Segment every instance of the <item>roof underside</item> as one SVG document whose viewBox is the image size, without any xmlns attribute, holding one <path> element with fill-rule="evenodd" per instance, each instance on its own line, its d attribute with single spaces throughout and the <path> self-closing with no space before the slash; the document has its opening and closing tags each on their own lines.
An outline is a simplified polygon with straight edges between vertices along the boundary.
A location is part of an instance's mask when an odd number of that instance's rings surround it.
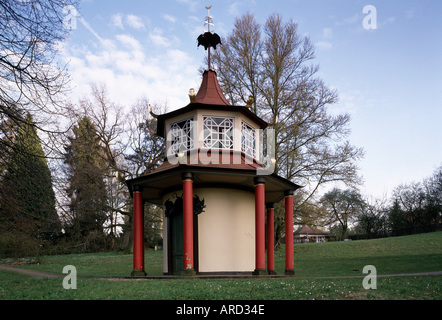
<svg viewBox="0 0 442 320">
<path fill-rule="evenodd" d="M 169 113 L 158 116 L 157 120 L 157 134 L 165 139 L 165 124 L 167 119 L 174 118 L 186 113 L 191 112 L 197 110 L 210 110 L 234 112 L 238 112 L 242 114 L 258 125 L 259 125 L 260 129 L 264 129 L 268 127 L 268 123 L 263 120 L 256 115 L 252 112 L 247 107 L 235 106 L 218 105 L 208 104 L 202 104 L 197 102 L 195 103 L 189 103 L 186 107 L 173 111 Z"/>
<path fill-rule="evenodd" d="M 230 163 L 225 163 L 221 157 L 226 160 L 225 155 L 219 155 L 219 162 L 213 160 L 215 159 L 211 154 L 208 159 L 200 156 L 194 161 L 190 157 L 180 163 L 175 159 L 170 161 L 166 160 L 159 168 L 150 173 L 127 182 L 130 191 L 133 186 L 141 186 L 143 189 L 142 194 L 145 201 L 159 205 L 163 205 L 163 195 L 170 192 L 182 190 L 182 173 L 189 172 L 193 173 L 194 189 L 212 187 L 238 189 L 248 190 L 253 193 L 255 188 L 254 178 L 259 175 L 265 178 L 265 199 L 266 203 L 274 203 L 284 199 L 284 191 L 297 189 L 301 187 L 273 173 L 265 172 L 262 166 L 258 163 L 241 152 L 236 159 L 233 151 L 230 156 Z M 211 159 L 212 163 L 207 162 Z"/>
</svg>

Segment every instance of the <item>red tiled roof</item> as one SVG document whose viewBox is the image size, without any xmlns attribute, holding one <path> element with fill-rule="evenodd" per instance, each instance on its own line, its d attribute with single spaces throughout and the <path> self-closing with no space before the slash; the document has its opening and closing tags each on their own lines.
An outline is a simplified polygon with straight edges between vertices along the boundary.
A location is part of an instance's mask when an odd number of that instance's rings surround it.
<svg viewBox="0 0 442 320">
<path fill-rule="evenodd" d="M 306 234 L 315 235 L 325 235 L 327 234 L 319 230 L 315 229 L 312 228 L 306 225 L 303 226 L 297 229 L 294 233 L 294 235 Z"/>
<path fill-rule="evenodd" d="M 196 98 L 196 102 L 205 104 L 224 105 L 230 105 L 230 104 L 222 92 L 217 79 L 216 72 L 212 70 L 206 70 L 203 75 L 203 80 L 200 88 L 197 94 Z"/>
<path fill-rule="evenodd" d="M 268 125 L 268 123 L 264 121 L 246 107 L 236 106 L 229 106 L 227 109 L 225 105 L 204 104 L 196 102 L 194 103 L 190 103 L 186 106 L 166 114 L 159 115 L 157 119 L 157 134 L 162 137 L 166 139 L 165 124 L 166 120 L 169 119 L 180 116 L 180 115 L 197 110 L 211 110 L 220 111 L 227 112 L 225 111 L 234 112 L 239 112 L 258 125 L 260 129 L 265 129 Z"/>
<path fill-rule="evenodd" d="M 211 154 L 209 150 L 203 150 L 198 158 L 192 160 L 191 156 L 180 163 L 177 158 L 173 159 L 165 160 L 163 164 L 155 170 L 139 177 L 126 181 L 132 196 L 132 187 L 136 185 L 143 187 L 143 199 L 149 202 L 162 205 L 162 196 L 166 190 L 174 190 L 182 187 L 182 172 L 191 172 L 194 176 L 194 187 L 197 188 L 215 186 L 220 187 L 237 188 L 254 192 L 255 183 L 254 179 L 258 176 L 262 176 L 265 181 L 265 199 L 266 203 L 275 203 L 284 198 L 284 192 L 288 190 L 295 190 L 302 187 L 271 172 L 264 171 L 260 163 L 241 152 L 235 151 L 225 154 L 219 153 L 219 163 L 216 155 Z M 195 153 L 200 150 L 193 150 L 189 152 Z"/>
<path fill-rule="evenodd" d="M 212 70 L 206 70 L 203 75 L 202 83 L 194 101 L 190 102 L 187 106 L 165 114 L 159 115 L 157 118 L 157 134 L 162 137 L 166 138 L 165 125 L 165 121 L 168 119 L 182 115 L 182 114 L 196 110 L 214 110 L 234 112 L 239 112 L 241 113 L 250 119 L 255 123 L 259 125 L 260 129 L 265 129 L 268 125 L 268 123 L 261 119 L 248 108 L 239 106 L 234 106 L 229 103 L 222 92 L 217 79 L 216 72 Z M 229 106 L 229 109 L 224 107 Z"/>
<path fill-rule="evenodd" d="M 239 152 L 231 150 L 226 153 L 221 150 L 211 151 L 213 150 L 197 150 L 187 151 L 187 154 L 181 163 L 177 157 L 164 160 L 163 164 L 153 171 L 144 175 L 146 176 L 169 170 L 173 168 L 178 167 L 181 165 L 189 165 L 198 167 L 231 169 L 242 170 L 251 170 L 264 169 L 256 160 L 242 152 Z"/>
</svg>

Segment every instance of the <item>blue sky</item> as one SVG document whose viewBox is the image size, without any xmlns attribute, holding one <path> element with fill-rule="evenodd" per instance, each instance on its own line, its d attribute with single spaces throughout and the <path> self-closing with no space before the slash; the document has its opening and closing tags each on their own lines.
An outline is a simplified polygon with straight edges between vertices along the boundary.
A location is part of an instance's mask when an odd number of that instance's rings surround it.
<svg viewBox="0 0 442 320">
<path fill-rule="evenodd" d="M 197 89 L 200 83 L 199 68 L 203 65 L 204 49 L 197 46 L 196 38 L 203 32 L 203 24 L 207 11 L 204 6 L 213 5 L 211 13 L 215 20 L 216 32 L 225 37 L 233 28 L 234 19 L 248 11 L 254 14 L 258 22 L 264 24 L 267 17 L 274 12 L 280 13 L 285 20 L 292 19 L 299 23 L 299 33 L 308 35 L 316 47 L 316 63 L 320 65 L 320 75 L 325 82 L 339 92 L 340 102 L 330 107 L 330 112 L 348 112 L 352 115 L 350 140 L 354 145 L 365 148 L 366 156 L 359 164 L 365 183 L 361 189 L 362 193 L 377 197 L 388 196 L 398 184 L 421 180 L 429 176 L 442 162 L 442 2 L 437 0 L 312 0 L 275 0 L 271 1 L 253 0 L 152 0 L 83 0 L 77 9 L 80 16 L 68 42 L 64 44 L 60 53 L 60 61 L 68 64 L 73 86 L 72 97 L 73 102 L 88 94 L 90 83 L 105 83 L 113 100 L 128 108 L 143 95 L 153 103 L 167 104 L 169 111 L 185 106 L 188 102 L 187 91 L 193 87 Z M 363 8 L 370 4 L 376 8 L 376 29 L 364 29 L 363 22 L 371 13 L 363 13 Z"/>
</svg>

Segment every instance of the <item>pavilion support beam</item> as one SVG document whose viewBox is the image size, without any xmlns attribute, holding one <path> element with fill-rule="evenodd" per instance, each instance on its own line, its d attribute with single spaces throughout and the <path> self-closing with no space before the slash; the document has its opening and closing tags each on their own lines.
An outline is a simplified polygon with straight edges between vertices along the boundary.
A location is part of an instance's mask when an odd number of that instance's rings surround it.
<svg viewBox="0 0 442 320">
<path fill-rule="evenodd" d="M 183 262 L 183 270 L 180 275 L 187 276 L 192 276 L 197 274 L 194 268 L 193 235 L 193 174 L 189 172 L 182 173 L 183 185 Z"/>
<path fill-rule="evenodd" d="M 284 195 L 285 195 L 285 275 L 295 275 L 294 266 L 294 258 L 293 235 L 293 200 L 294 190 L 287 190 Z"/>
<path fill-rule="evenodd" d="M 144 209 L 142 195 L 142 188 L 138 186 L 134 186 L 133 189 L 133 254 L 133 270 L 131 275 L 134 277 L 142 276 L 146 276 L 145 268 L 144 245 Z"/>
<path fill-rule="evenodd" d="M 265 181 L 264 177 L 256 177 L 254 181 L 255 183 L 255 270 L 252 275 L 266 275 L 268 274 L 265 268 Z"/>
<path fill-rule="evenodd" d="M 276 275 L 275 269 L 274 258 L 274 205 L 273 203 L 269 203 L 266 205 L 267 209 L 267 271 L 269 275 Z"/>
</svg>

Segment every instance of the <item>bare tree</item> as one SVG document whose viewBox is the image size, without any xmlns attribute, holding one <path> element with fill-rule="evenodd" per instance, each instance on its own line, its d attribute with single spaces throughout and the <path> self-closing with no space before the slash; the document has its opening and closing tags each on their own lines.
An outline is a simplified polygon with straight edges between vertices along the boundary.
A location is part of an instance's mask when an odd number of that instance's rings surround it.
<svg viewBox="0 0 442 320">
<path fill-rule="evenodd" d="M 151 106 L 147 98 L 141 98 L 138 102 L 133 105 L 128 117 L 128 126 L 130 135 L 128 138 L 128 151 L 126 154 L 126 159 L 128 163 L 127 175 L 131 178 L 137 177 L 145 173 L 149 173 L 158 167 L 163 161 L 165 153 L 165 146 L 164 139 L 156 135 L 156 130 L 157 122 L 155 114 L 152 110 L 159 113 L 166 112 L 168 106 Z"/>
<path fill-rule="evenodd" d="M 434 173 L 432 176 L 424 180 L 423 185 L 425 190 L 426 198 L 426 204 L 427 212 L 425 222 L 429 224 L 434 224 L 436 225 L 442 222 L 442 166 L 440 166 Z"/>
<path fill-rule="evenodd" d="M 364 202 L 363 208 L 357 218 L 358 224 L 355 229 L 358 232 L 365 235 L 369 237 L 379 236 L 383 236 L 388 233 L 387 226 L 387 216 L 388 210 L 386 197 L 383 198 L 365 197 Z"/>
<path fill-rule="evenodd" d="M 63 23 L 66 16 L 63 10 L 67 6 L 76 4 L 77 0 L 29 0 L 25 1 L 3 0 L 0 5 L 0 116 L 11 119 L 16 122 L 24 122 L 24 116 L 28 113 L 32 114 L 41 130 L 46 129 L 43 125 L 50 123 L 50 119 L 54 114 L 60 114 L 63 106 L 62 94 L 68 79 L 64 70 L 56 66 L 55 59 L 57 52 L 57 45 L 66 39 L 69 31 Z"/>
<path fill-rule="evenodd" d="M 67 130 L 59 130 L 60 118 L 64 113 L 65 95 L 69 79 L 65 69 L 57 65 L 56 58 L 58 46 L 66 39 L 70 30 L 63 25 L 67 15 L 65 9 L 77 4 L 78 0 L 1 0 L 0 5 L 0 178 L 10 158 L 10 154 L 15 145 L 15 132 L 19 127 L 32 126 L 36 130 L 43 149 L 43 155 L 35 155 L 46 159 L 59 158 L 61 153 L 59 139 Z M 28 114 L 35 120 L 31 123 L 25 119 Z M 51 160 L 48 164 L 51 168 L 54 165 Z"/>
<path fill-rule="evenodd" d="M 262 77 L 260 73 L 263 64 L 262 57 L 262 53 L 264 46 L 261 34 L 261 26 L 257 23 L 252 14 L 246 14 L 240 19 L 236 19 L 232 33 L 229 37 L 223 40 L 223 45 L 214 53 L 213 58 L 215 64 L 218 68 L 217 72 L 221 84 L 230 101 L 234 104 L 247 103 L 249 96 L 254 98 L 252 109 L 256 115 L 261 110 L 257 107 L 262 105 L 263 101 L 259 100 L 262 96 L 259 90 L 261 86 Z"/>
<path fill-rule="evenodd" d="M 401 211 L 399 215 L 395 217 L 396 219 L 395 223 L 396 227 L 403 226 L 410 228 L 418 226 L 432 225 L 436 225 L 441 222 L 442 210 L 442 170 L 438 169 L 431 177 L 425 179 L 421 182 L 414 182 L 407 184 L 402 184 L 396 187 L 393 192 L 393 197 L 394 201 Z"/>
<path fill-rule="evenodd" d="M 121 229 L 125 224 L 123 215 L 129 215 L 128 200 L 128 194 L 126 185 L 120 174 L 126 171 L 126 165 L 124 157 L 124 153 L 126 149 L 127 142 L 125 142 L 127 125 L 123 107 L 111 101 L 105 85 L 92 84 L 91 89 L 91 97 L 81 99 L 79 103 L 79 110 L 90 118 L 96 129 L 96 133 L 102 147 L 102 152 L 98 154 L 106 165 L 107 169 L 103 178 L 106 187 L 107 197 L 107 217 L 103 227 L 107 233 L 115 237 L 120 233 Z"/>
<path fill-rule="evenodd" d="M 402 184 L 395 188 L 393 192 L 393 198 L 398 201 L 403 211 L 402 220 L 407 227 L 414 227 L 421 224 L 425 212 L 426 200 L 426 195 L 422 183 L 418 182 L 413 182 L 409 184 Z"/>
<path fill-rule="evenodd" d="M 354 189 L 341 190 L 336 187 L 321 197 L 321 203 L 323 207 L 328 213 L 328 220 L 327 224 L 332 226 L 337 224 L 340 228 L 341 232 L 341 240 L 343 239 L 348 229 L 350 222 L 355 222 L 364 210 L 366 205 L 359 192 Z"/>
<path fill-rule="evenodd" d="M 309 183 L 309 188 L 300 192 L 305 193 L 301 201 L 296 204 L 298 208 L 316 194 L 318 188 L 331 182 L 343 182 L 348 185 L 360 184 L 356 162 L 363 156 L 363 150 L 353 146 L 346 140 L 350 132 L 348 125 L 351 117 L 347 114 L 332 115 L 327 108 L 339 101 L 337 92 L 327 87 L 323 80 L 317 76 L 319 66 L 312 64 L 314 53 L 314 47 L 309 38 L 299 34 L 298 27 L 294 21 L 283 22 L 280 15 L 274 14 L 269 17 L 263 27 L 258 24 L 253 15 L 248 13 L 236 19 L 233 32 L 222 41 L 223 45 L 215 53 L 213 57 L 221 85 L 233 104 L 245 103 L 252 95 L 254 99 L 252 110 L 270 123 L 275 130 L 276 172 L 288 179 L 303 184 Z"/>
<path fill-rule="evenodd" d="M 94 127 L 96 136 L 101 147 L 95 156 L 100 158 L 100 162 L 104 164 L 106 168 L 103 172 L 103 180 L 105 185 L 106 199 L 106 218 L 103 225 L 105 231 L 113 240 L 123 232 L 124 236 L 122 246 L 127 247 L 131 238 L 132 226 L 132 205 L 126 183 L 126 179 L 135 178 L 153 170 L 162 162 L 164 154 L 164 144 L 163 139 L 155 135 L 156 129 L 156 120 L 153 112 L 149 111 L 149 104 L 147 99 L 143 98 L 133 105 L 129 111 L 125 112 L 124 107 L 112 101 L 104 84 L 92 84 L 90 94 L 81 99 L 78 103 L 69 107 L 69 116 L 74 123 L 86 116 Z M 150 206 L 146 206 L 146 219 L 150 224 L 145 227 L 151 234 L 158 230 L 151 231 L 152 225 L 157 224 L 161 219 L 160 209 Z M 70 200 L 67 196 L 63 201 L 69 206 Z M 64 214 L 69 215 L 69 211 Z"/>
</svg>

